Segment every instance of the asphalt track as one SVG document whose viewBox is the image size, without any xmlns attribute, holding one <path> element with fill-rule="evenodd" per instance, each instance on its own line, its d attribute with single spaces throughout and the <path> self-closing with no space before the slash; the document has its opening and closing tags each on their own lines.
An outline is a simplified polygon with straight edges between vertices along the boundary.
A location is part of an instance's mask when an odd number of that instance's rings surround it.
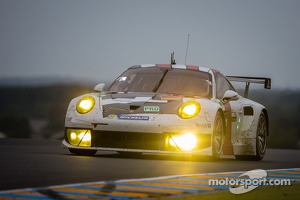
<svg viewBox="0 0 300 200">
<path fill-rule="evenodd" d="M 105 181 L 80 184 L 64 185 L 40 188 L 34 188 L 4 191 L 0 192 L 0 199 L 7 200 L 13 200 L 18 199 L 22 200 L 29 199 L 51 200 L 56 199 L 66 200 L 83 199 L 101 199 L 114 200 L 119 199 L 123 200 L 144 199 L 164 199 L 167 197 L 183 197 L 180 199 L 185 199 L 188 195 L 197 194 L 202 196 L 197 196 L 198 199 L 206 197 L 212 193 L 223 191 L 222 195 L 232 198 L 239 198 L 235 195 L 243 195 L 249 192 L 253 193 L 256 188 L 260 187 L 264 188 L 271 185 L 273 192 L 278 194 L 272 199 L 283 199 L 279 197 L 293 196 L 293 199 L 298 199 L 296 190 L 295 184 L 300 185 L 300 168 L 293 169 L 269 170 L 254 170 L 246 172 L 213 173 L 189 175 L 172 176 L 142 179 L 135 179 L 106 182 Z M 242 179 L 247 182 L 236 183 L 235 180 L 241 181 L 240 177 L 245 175 L 251 177 L 265 175 L 260 186 L 258 179 Z M 288 192 L 289 194 L 281 191 L 291 187 L 295 188 L 293 193 Z M 210 180 L 219 181 L 223 184 L 209 184 Z"/>
<path fill-rule="evenodd" d="M 0 191 L 27 188 L 35 188 L 46 187 L 55 185 L 85 183 L 88 182 L 111 182 L 124 179 L 150 178 L 154 177 L 167 176 L 224 172 L 249 171 L 255 169 L 262 169 L 266 170 L 275 169 L 300 168 L 300 150 L 292 150 L 268 149 L 266 157 L 263 161 L 239 161 L 234 159 L 234 157 L 227 157 L 223 158 L 218 161 L 213 161 L 206 157 L 179 156 L 171 155 L 144 155 L 137 157 L 125 157 L 113 152 L 97 152 L 96 156 L 90 157 L 78 156 L 70 154 L 67 149 L 61 149 L 61 141 L 51 140 L 36 140 L 14 139 L 0 139 Z"/>
</svg>

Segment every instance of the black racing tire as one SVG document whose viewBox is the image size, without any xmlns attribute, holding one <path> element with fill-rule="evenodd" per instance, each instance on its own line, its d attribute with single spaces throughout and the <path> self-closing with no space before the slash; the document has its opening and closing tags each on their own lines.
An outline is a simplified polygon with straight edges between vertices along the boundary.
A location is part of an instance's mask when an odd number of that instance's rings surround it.
<svg viewBox="0 0 300 200">
<path fill-rule="evenodd" d="M 92 156 L 96 154 L 97 150 L 78 149 L 69 149 L 70 152 L 77 155 L 84 156 Z"/>
<path fill-rule="evenodd" d="M 219 159 L 223 151 L 224 140 L 226 131 L 225 120 L 221 112 L 222 111 L 218 111 L 215 118 L 213 131 L 212 140 L 212 158 L 215 160 Z"/>
<path fill-rule="evenodd" d="M 263 111 L 260 115 L 258 122 L 256 136 L 256 155 L 235 155 L 236 159 L 241 160 L 250 160 L 259 161 L 263 159 L 266 151 L 267 139 L 268 128 L 267 125 L 267 119 L 264 112 Z"/>
</svg>

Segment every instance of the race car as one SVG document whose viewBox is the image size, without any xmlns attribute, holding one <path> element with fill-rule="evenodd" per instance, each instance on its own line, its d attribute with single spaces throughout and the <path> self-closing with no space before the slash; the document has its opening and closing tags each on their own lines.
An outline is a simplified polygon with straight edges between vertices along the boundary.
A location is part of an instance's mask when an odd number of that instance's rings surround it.
<svg viewBox="0 0 300 200">
<path fill-rule="evenodd" d="M 230 81 L 246 82 L 245 96 L 247 96 L 250 83 L 264 84 L 265 89 L 271 89 L 271 78 L 230 76 L 226 77 L 217 70 L 193 65 L 165 64 L 148 64 L 146 65 L 136 65 L 129 68 L 124 72 L 104 91 L 105 84 L 101 83 L 94 88 L 95 92 L 77 97 L 71 100 L 66 113 L 63 147 L 68 149 L 72 153 L 79 155 L 94 155 L 98 150 L 105 151 L 113 151 L 126 154 L 156 153 L 169 153 L 213 156 L 211 158 L 218 158 L 223 155 L 234 155 L 236 159 L 249 160 L 262 160 L 266 152 L 267 137 L 269 132 L 268 112 L 263 105 L 241 96 L 237 93 Z"/>
</svg>

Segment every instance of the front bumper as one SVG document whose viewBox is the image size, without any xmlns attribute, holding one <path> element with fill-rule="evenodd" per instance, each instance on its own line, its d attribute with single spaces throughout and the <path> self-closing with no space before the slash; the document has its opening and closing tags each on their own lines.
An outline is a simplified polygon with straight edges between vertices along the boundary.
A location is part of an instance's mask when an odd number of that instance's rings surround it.
<svg viewBox="0 0 300 200">
<path fill-rule="evenodd" d="M 88 129 L 80 129 L 66 128 L 65 134 L 65 138 L 63 142 L 63 147 L 71 149 L 91 149 L 95 150 L 116 151 L 136 152 L 149 153 L 185 153 L 194 154 L 211 155 L 211 134 L 192 134 L 195 136 L 192 142 L 194 142 L 192 148 L 185 148 L 186 146 L 189 147 L 191 141 L 187 141 L 183 145 L 180 136 L 188 133 L 177 132 L 167 133 L 169 132 L 161 133 L 147 133 L 131 132 L 109 131 L 104 131 Z M 88 137 L 90 141 L 86 141 L 86 138 L 82 137 L 78 139 L 71 139 L 70 135 L 72 132 L 72 130 L 79 130 L 82 132 L 89 133 Z M 175 139 L 179 137 L 181 141 Z M 79 135 L 83 135 L 82 133 L 78 134 Z"/>
</svg>

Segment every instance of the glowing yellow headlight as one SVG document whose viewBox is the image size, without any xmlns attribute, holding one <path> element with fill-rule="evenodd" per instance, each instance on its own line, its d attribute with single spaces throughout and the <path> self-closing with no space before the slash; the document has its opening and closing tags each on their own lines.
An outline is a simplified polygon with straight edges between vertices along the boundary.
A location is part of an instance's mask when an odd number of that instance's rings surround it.
<svg viewBox="0 0 300 200">
<path fill-rule="evenodd" d="M 175 135 L 169 138 L 169 143 L 171 146 L 179 148 L 181 150 L 185 151 L 189 151 L 195 148 L 197 144 L 197 138 L 194 134 L 190 133 L 186 133 L 182 135 Z"/>
<path fill-rule="evenodd" d="M 81 114 L 89 113 L 87 112 L 91 111 L 95 104 L 95 99 L 91 96 L 86 96 L 82 98 L 78 101 L 76 108 L 77 112 Z"/>
<path fill-rule="evenodd" d="M 74 146 L 89 147 L 91 146 L 91 132 L 90 130 L 80 129 L 67 129 L 67 135 L 69 143 Z"/>
<path fill-rule="evenodd" d="M 178 113 L 178 115 L 182 118 L 186 119 L 194 117 L 200 112 L 201 108 L 200 104 L 198 102 L 194 101 L 190 101 L 185 103 L 179 108 Z"/>
</svg>

